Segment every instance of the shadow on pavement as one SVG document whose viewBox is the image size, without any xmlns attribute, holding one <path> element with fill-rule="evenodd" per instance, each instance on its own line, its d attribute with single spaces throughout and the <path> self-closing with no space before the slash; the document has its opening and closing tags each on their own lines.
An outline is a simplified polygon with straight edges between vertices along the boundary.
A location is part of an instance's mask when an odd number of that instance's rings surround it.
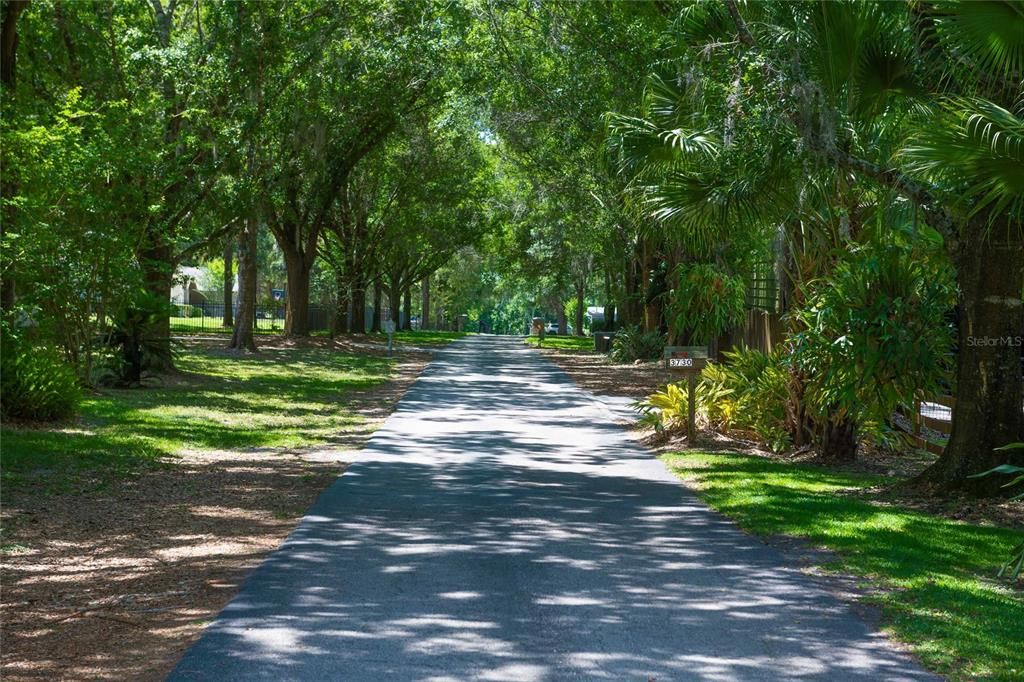
<svg viewBox="0 0 1024 682">
<path fill-rule="evenodd" d="M 439 355 L 349 471 L 322 496 L 284 546 L 263 564 L 180 664 L 172 679 L 535 680 L 932 679 L 808 577 L 786 564 L 780 555 L 702 505 L 619 427 L 608 422 L 607 411 L 535 353 L 509 340 L 478 338 L 462 340 Z"/>
</svg>

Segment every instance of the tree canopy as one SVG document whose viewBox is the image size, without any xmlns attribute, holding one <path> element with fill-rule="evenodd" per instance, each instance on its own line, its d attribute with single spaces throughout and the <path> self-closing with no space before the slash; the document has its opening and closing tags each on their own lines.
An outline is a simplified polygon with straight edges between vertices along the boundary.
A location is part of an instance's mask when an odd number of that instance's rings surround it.
<svg viewBox="0 0 1024 682">
<path fill-rule="evenodd" d="M 754 311 L 775 316 L 782 331 L 776 362 L 789 404 L 778 430 L 797 446 L 810 443 L 832 457 L 851 458 L 864 438 L 884 439 L 889 412 L 925 392 L 953 392 L 958 400 L 949 447 L 920 482 L 950 488 L 989 488 L 970 475 L 1008 459 L 998 447 L 1024 438 L 1020 341 L 1024 328 L 1024 6 L 1015 0 L 976 2 L 533 2 L 526 0 L 314 1 L 140 0 L 119 3 L 3 0 L 2 295 L 5 330 L 39 347 L 57 348 L 80 384 L 91 385 L 110 373 L 129 383 L 173 365 L 169 303 L 176 270 L 217 259 L 225 304 L 235 292 L 232 347 L 255 350 L 256 307 L 269 290 L 284 290 L 285 334 L 308 336 L 314 304 L 331 308 L 331 334 L 365 333 L 367 308 L 377 329 L 384 307 L 399 325 L 450 326 L 461 318 L 496 331 L 522 333 L 535 315 L 553 320 L 560 332 L 623 328 L 677 345 L 734 346 Z M 237 250 L 237 285 L 228 263 Z"/>
</svg>

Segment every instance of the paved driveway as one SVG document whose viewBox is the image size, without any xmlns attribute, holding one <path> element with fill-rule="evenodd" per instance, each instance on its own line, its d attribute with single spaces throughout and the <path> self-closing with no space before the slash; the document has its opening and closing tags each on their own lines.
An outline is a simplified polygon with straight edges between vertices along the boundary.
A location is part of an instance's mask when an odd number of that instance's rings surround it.
<svg viewBox="0 0 1024 682">
<path fill-rule="evenodd" d="M 779 680 L 931 680 L 846 607 L 788 564 L 781 555 L 711 512 L 613 421 L 608 409 L 518 339 L 471 336 L 441 351 L 350 469 L 324 493 L 285 544 L 260 566 L 170 676 L 174 680 Z"/>
</svg>

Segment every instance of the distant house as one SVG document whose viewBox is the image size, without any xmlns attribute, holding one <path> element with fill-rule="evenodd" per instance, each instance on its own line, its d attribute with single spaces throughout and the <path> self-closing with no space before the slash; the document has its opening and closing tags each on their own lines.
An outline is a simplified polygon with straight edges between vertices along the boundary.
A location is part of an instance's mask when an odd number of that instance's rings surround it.
<svg viewBox="0 0 1024 682">
<path fill-rule="evenodd" d="M 199 283 L 205 275 L 204 269 L 199 267 L 179 266 L 173 278 L 170 298 L 172 303 L 199 305 L 207 302 L 207 297 L 199 289 Z"/>
</svg>

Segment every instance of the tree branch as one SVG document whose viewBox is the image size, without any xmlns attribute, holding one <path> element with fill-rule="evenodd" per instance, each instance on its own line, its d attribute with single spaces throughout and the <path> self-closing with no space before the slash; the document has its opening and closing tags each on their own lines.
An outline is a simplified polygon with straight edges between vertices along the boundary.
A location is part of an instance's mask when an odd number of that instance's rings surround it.
<svg viewBox="0 0 1024 682">
<path fill-rule="evenodd" d="M 228 234 L 231 230 L 238 222 L 239 218 L 236 216 L 223 226 L 214 231 L 198 242 L 194 243 L 183 249 L 175 256 L 174 261 L 177 264 L 187 259 L 199 251 Z"/>
<path fill-rule="evenodd" d="M 953 218 L 935 197 L 931 189 L 893 168 L 887 168 L 839 149 L 833 144 L 821 145 L 815 140 L 807 140 L 809 146 L 817 150 L 840 167 L 860 174 L 894 190 L 919 205 L 925 213 L 931 226 L 942 234 L 951 250 L 958 246 L 958 236 Z M 737 30 L 741 43 L 751 50 L 761 52 L 746 23 L 740 14 L 735 0 L 723 0 Z M 782 80 L 786 74 L 766 58 L 766 68 Z M 812 88 L 820 91 L 816 84 Z"/>
<path fill-rule="evenodd" d="M 737 30 L 740 41 L 749 48 L 757 48 L 756 43 L 745 22 L 740 14 L 737 6 L 735 0 L 723 0 Z"/>
</svg>

